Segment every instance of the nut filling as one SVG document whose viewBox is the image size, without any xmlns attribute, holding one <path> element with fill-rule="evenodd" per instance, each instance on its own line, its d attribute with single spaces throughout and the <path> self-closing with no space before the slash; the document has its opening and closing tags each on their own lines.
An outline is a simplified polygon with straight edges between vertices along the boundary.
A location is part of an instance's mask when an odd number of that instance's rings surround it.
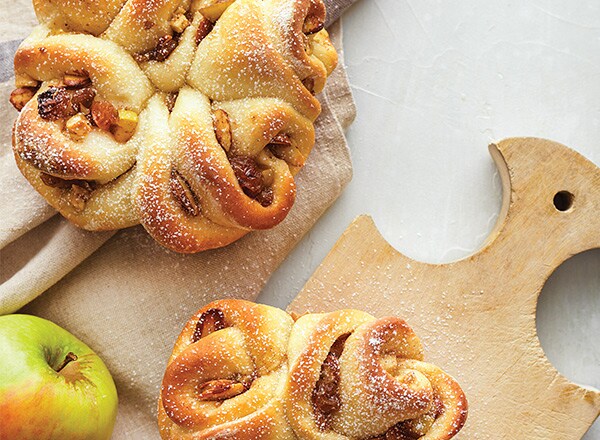
<svg viewBox="0 0 600 440">
<path fill-rule="evenodd" d="M 207 382 L 201 385 L 198 390 L 198 399 L 204 401 L 220 401 L 229 399 L 245 392 L 247 389 L 243 383 L 227 379 L 219 379 Z"/>
<path fill-rule="evenodd" d="M 212 30 L 214 26 L 214 24 L 209 20 L 206 17 L 202 17 L 197 30 L 195 38 L 195 41 L 197 45 L 201 43 Z"/>
<path fill-rule="evenodd" d="M 65 74 L 60 85 L 52 86 L 37 96 L 38 114 L 42 119 L 50 121 L 65 121 L 63 128 L 73 141 L 80 142 L 90 133 L 93 127 L 97 127 L 102 130 L 111 133 L 117 142 L 125 143 L 134 135 L 138 122 L 138 114 L 134 111 L 123 109 L 118 109 L 108 101 L 97 99 L 97 92 L 92 86 L 91 80 L 85 73 Z M 10 100 L 17 109 L 26 98 L 23 94 L 30 91 L 20 92 L 18 88 L 13 92 L 16 96 Z"/>
<path fill-rule="evenodd" d="M 428 412 L 427 412 L 416 418 L 407 420 L 400 422 L 392 427 L 386 432 L 386 433 L 368 440 L 412 440 L 419 439 L 427 434 L 431 429 L 435 420 L 443 414 L 444 410 L 444 405 L 439 396 L 436 395 Z"/>
<path fill-rule="evenodd" d="M 335 341 L 330 350 L 322 365 L 319 379 L 312 394 L 312 401 L 317 425 L 320 430 L 326 430 L 330 424 L 331 415 L 340 409 L 341 403 L 339 394 L 340 374 L 340 368 L 339 359 L 343 353 L 344 346 L 349 334 L 344 334 Z"/>
<path fill-rule="evenodd" d="M 54 121 L 68 118 L 75 115 L 80 111 L 82 106 L 89 108 L 91 105 L 96 95 L 96 91 L 90 87 L 71 89 L 64 87 L 55 87 L 53 86 L 37 96 L 38 105 L 38 113 L 41 118 L 47 120 Z"/>
<path fill-rule="evenodd" d="M 267 146 L 273 155 L 279 159 L 283 160 L 288 163 L 289 166 L 302 167 L 306 160 L 299 150 L 292 145 L 291 137 L 285 133 L 280 133 L 271 140 Z"/>
<path fill-rule="evenodd" d="M 221 330 L 227 327 L 225 321 L 225 316 L 221 310 L 214 308 L 212 308 L 202 313 L 196 325 L 192 338 L 192 342 L 194 343 L 214 332 Z"/>
<path fill-rule="evenodd" d="M 265 207 L 270 205 L 273 201 L 273 193 L 271 187 L 266 186 L 263 172 L 253 158 L 249 156 L 241 156 L 234 156 L 229 159 L 232 168 L 241 188 L 247 196 L 254 199 Z"/>
<path fill-rule="evenodd" d="M 173 36 L 169 35 L 165 35 L 159 38 L 157 44 L 154 48 L 142 53 L 134 54 L 133 56 L 136 61 L 140 63 L 151 61 L 163 62 L 168 59 L 171 54 L 178 47 L 180 34 L 174 34 Z"/>
<path fill-rule="evenodd" d="M 189 215 L 194 216 L 198 216 L 201 211 L 196 195 L 191 190 L 187 181 L 176 170 L 172 170 L 171 174 L 170 185 L 171 192 L 173 196 L 178 202 L 182 209 Z"/>
<path fill-rule="evenodd" d="M 96 182 L 83 180 L 67 180 L 45 173 L 40 173 L 40 178 L 44 184 L 50 187 L 56 188 L 68 191 L 67 198 L 68 203 L 77 211 L 83 211 L 86 203 L 91 197 L 92 193 L 97 186 Z"/>
<path fill-rule="evenodd" d="M 34 96 L 37 93 L 38 87 L 19 87 L 11 92 L 9 100 L 16 110 L 21 111 L 24 107 Z"/>
</svg>

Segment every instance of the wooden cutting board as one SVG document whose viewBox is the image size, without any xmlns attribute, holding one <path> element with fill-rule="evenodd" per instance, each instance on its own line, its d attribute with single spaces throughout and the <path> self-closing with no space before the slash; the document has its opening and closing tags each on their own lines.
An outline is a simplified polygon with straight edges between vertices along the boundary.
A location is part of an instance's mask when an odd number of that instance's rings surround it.
<svg viewBox="0 0 600 440">
<path fill-rule="evenodd" d="M 460 382 L 467 395 L 470 407 L 466 426 L 457 438 L 464 439 L 498 439 L 557 440 L 580 439 L 600 413 L 600 392 L 578 386 L 559 374 L 547 359 L 538 340 L 535 321 L 538 296 L 546 280 L 561 263 L 575 254 L 600 246 L 600 169 L 573 150 L 552 141 L 529 138 L 512 138 L 490 146 L 490 151 L 501 173 L 503 184 L 503 203 L 498 222 L 484 245 L 471 256 L 453 263 L 437 265 L 416 262 L 398 252 L 383 239 L 370 217 L 361 216 L 351 224 L 290 306 L 290 311 L 303 312 L 329 311 L 341 308 L 363 309 L 377 316 L 394 315 L 404 318 L 420 336 L 426 347 L 426 360 L 439 364 Z"/>
</svg>

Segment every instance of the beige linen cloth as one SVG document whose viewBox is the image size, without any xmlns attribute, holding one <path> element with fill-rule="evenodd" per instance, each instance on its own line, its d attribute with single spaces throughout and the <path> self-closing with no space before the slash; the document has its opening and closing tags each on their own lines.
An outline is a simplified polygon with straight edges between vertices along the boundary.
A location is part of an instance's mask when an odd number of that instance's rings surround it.
<svg viewBox="0 0 600 440">
<path fill-rule="evenodd" d="M 72 332 L 100 354 L 113 374 L 119 392 L 120 404 L 114 439 L 158 439 L 155 411 L 161 379 L 174 342 L 186 320 L 205 303 L 221 297 L 256 298 L 269 277 L 290 251 L 338 196 L 351 177 L 351 165 L 343 131 L 354 119 L 355 108 L 343 66 L 341 26 L 337 23 L 329 27 L 332 39 L 340 54 L 340 63 L 321 96 L 323 111 L 317 122 L 317 142 L 305 167 L 298 176 L 298 196 L 294 207 L 284 222 L 272 230 L 252 233 L 228 247 L 195 255 L 179 255 L 162 248 L 139 226 L 116 232 L 97 233 L 80 230 L 63 219 L 32 189 L 16 168 L 11 151 L 11 126 L 17 114 L 7 100 L 13 86 L 12 57 L 20 39 L 25 38 L 36 23 L 30 0 L 0 1 L 0 314 L 19 311 L 48 318 Z M 330 20 L 335 19 L 354 0 L 329 0 L 328 7 Z"/>
</svg>

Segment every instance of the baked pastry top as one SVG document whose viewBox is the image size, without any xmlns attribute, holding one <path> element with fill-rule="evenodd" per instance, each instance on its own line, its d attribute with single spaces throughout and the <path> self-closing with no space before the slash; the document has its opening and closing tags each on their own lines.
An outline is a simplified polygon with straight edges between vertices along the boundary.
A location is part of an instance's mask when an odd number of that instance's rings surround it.
<svg viewBox="0 0 600 440">
<path fill-rule="evenodd" d="M 448 440 L 459 432 L 466 421 L 468 406 L 465 395 L 458 383 L 440 368 L 424 361 L 422 343 L 404 320 L 394 317 L 377 318 L 357 310 L 342 310 L 329 313 L 304 315 L 296 319 L 276 308 L 239 300 L 220 300 L 207 305 L 191 318 L 178 338 L 164 375 L 158 406 L 158 421 L 162 439 L 263 439 L 412 440 Z"/>
<path fill-rule="evenodd" d="M 324 29 L 325 7 L 321 0 L 113 0 L 92 3 L 86 0 L 33 0 L 35 11 L 41 23 L 19 48 L 15 56 L 16 87 L 10 100 L 20 112 L 13 129 L 13 148 L 18 167 L 35 189 L 54 207 L 74 224 L 89 230 L 119 229 L 141 223 L 160 244 L 178 252 L 192 253 L 227 245 L 252 230 L 272 228 L 284 219 L 295 201 L 295 176 L 304 164 L 315 142 L 314 123 L 321 110 L 316 96 L 337 64 L 337 55 Z"/>
</svg>

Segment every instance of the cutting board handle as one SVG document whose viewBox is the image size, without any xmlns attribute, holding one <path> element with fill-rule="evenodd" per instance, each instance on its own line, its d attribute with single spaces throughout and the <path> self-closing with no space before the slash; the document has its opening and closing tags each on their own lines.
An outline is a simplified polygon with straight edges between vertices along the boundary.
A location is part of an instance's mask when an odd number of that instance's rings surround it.
<svg viewBox="0 0 600 440">
<path fill-rule="evenodd" d="M 358 217 L 345 232 L 288 309 L 301 313 L 305 311 L 327 311 L 345 307 L 363 309 L 378 316 L 393 315 L 404 317 L 425 342 L 429 358 L 453 374 L 464 387 L 470 402 L 470 415 L 460 438 L 549 440 L 580 439 L 600 413 L 600 392 L 574 384 L 557 372 L 547 359 L 537 337 L 535 320 L 538 297 L 546 280 L 559 265 L 573 255 L 600 246 L 600 169 L 578 153 L 556 142 L 534 138 L 511 138 L 490 146 L 490 152 L 498 167 L 503 182 L 503 203 L 496 225 L 480 249 L 462 260 L 440 265 L 413 261 L 390 246 L 381 235 L 369 216 Z"/>
</svg>

